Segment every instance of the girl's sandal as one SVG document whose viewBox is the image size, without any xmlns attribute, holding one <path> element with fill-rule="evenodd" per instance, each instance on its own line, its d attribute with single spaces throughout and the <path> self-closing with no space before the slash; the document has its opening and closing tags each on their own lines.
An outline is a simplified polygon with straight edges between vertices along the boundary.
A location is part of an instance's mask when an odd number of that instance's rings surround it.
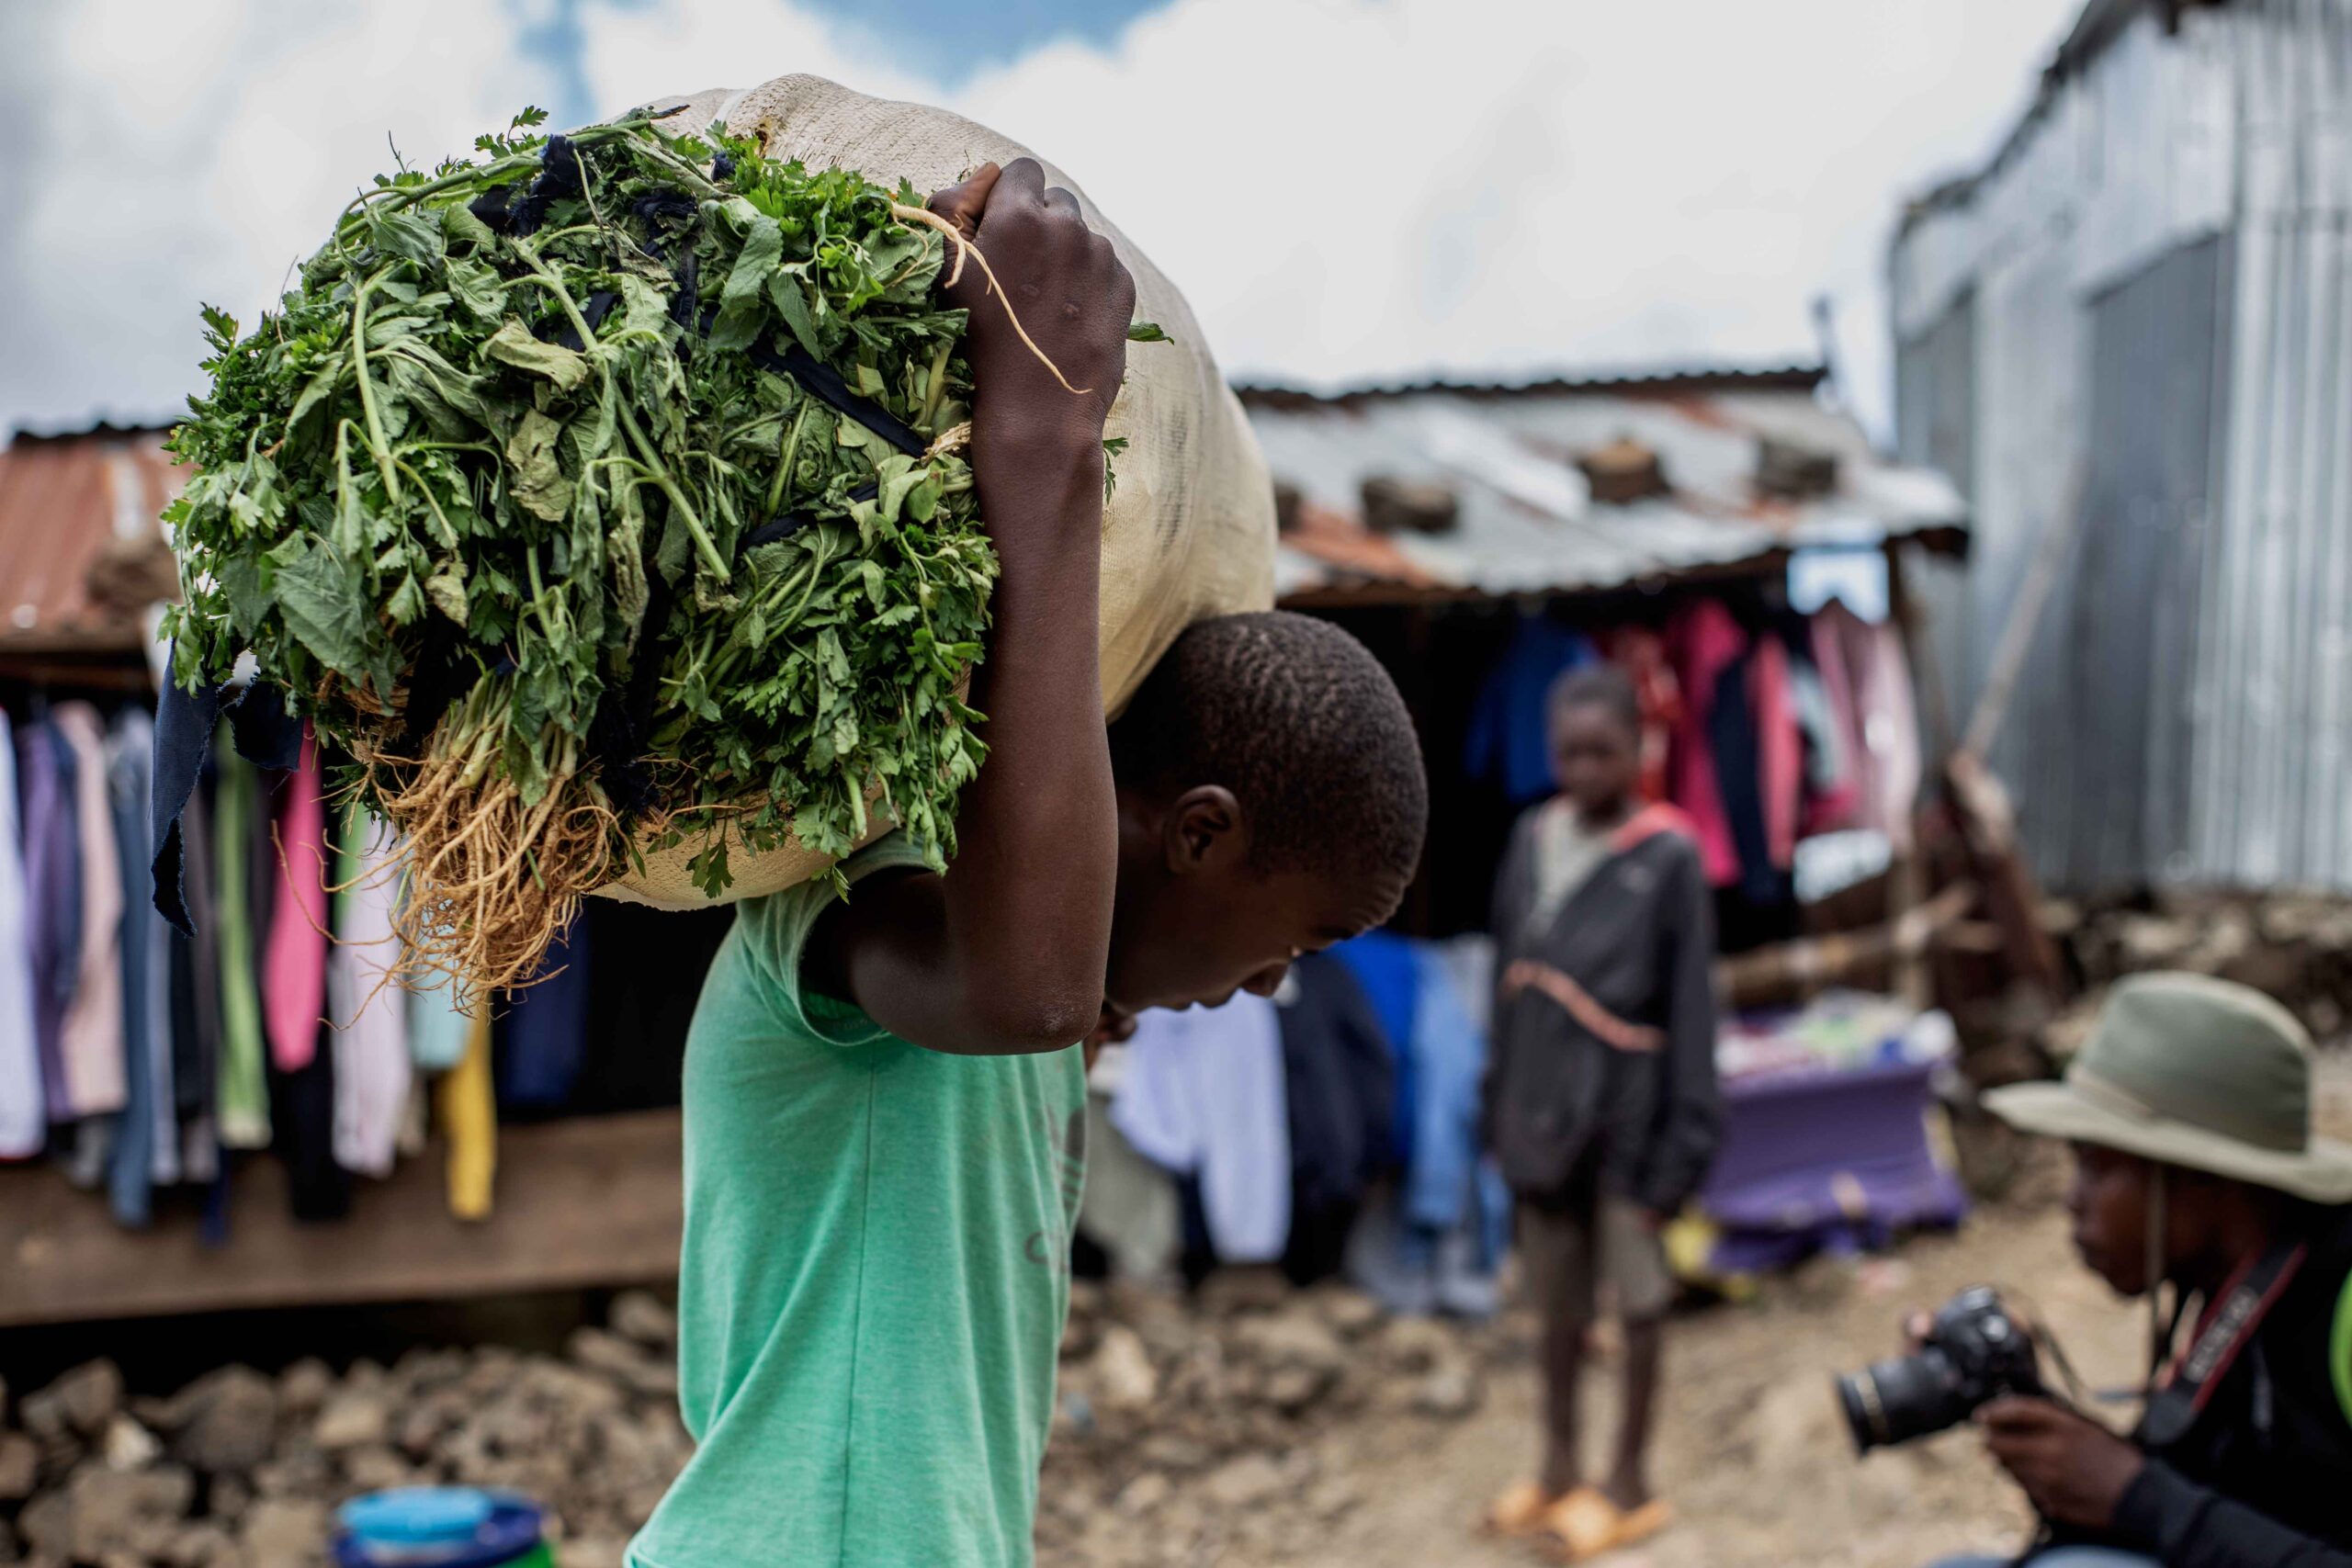
<svg viewBox="0 0 2352 1568">
<path fill-rule="evenodd" d="M 1578 1487 L 1553 1506 L 1544 1517 L 1542 1530 L 1563 1561 L 1573 1562 L 1588 1560 L 1618 1546 L 1625 1517 L 1598 1487 Z"/>
<path fill-rule="evenodd" d="M 1529 1537 L 1543 1531 L 1546 1515 L 1561 1500 L 1534 1481 L 1522 1481 L 1510 1486 L 1489 1506 L 1482 1518 L 1480 1528 L 1483 1533 L 1510 1539 Z"/>
</svg>

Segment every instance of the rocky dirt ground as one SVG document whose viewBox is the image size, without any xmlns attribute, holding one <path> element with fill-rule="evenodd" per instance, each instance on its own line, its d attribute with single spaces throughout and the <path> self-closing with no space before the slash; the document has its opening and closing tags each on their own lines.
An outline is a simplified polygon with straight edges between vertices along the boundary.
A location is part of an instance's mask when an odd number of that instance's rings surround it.
<svg viewBox="0 0 2352 1568">
<path fill-rule="evenodd" d="M 1389 1317 L 1347 1291 L 1292 1292 L 1257 1274 L 1221 1275 L 1193 1302 L 1080 1285 L 1075 1297 L 1039 1520 L 1039 1568 L 1497 1568 L 1541 1561 L 1529 1548 L 1480 1540 L 1471 1528 L 1480 1506 L 1532 1461 L 1536 1382 L 1524 1318 L 1475 1327 Z M 651 1295 L 628 1294 L 552 1355 L 491 1347 L 411 1349 L 390 1363 L 298 1360 L 273 1372 L 222 1366 L 165 1398 L 128 1392 L 112 1362 L 90 1362 L 34 1391 L 0 1389 L 0 1564 L 283 1568 L 319 1563 L 333 1503 L 359 1491 L 444 1479 L 517 1487 L 551 1505 L 567 1568 L 617 1568 L 622 1545 L 689 1451 L 676 1416 L 673 1314 Z M 1673 1530 L 1616 1560 L 1624 1568 L 1723 1568 L 1801 1562 L 1836 1568 L 1905 1568 L 1962 1549 L 1995 1549 L 2020 1539 L 2023 1511 L 1965 1431 L 1857 1461 L 1832 1400 L 1828 1377 L 1890 1353 L 1899 1315 L 1978 1281 L 1997 1284 L 2054 1329 L 2092 1386 L 2129 1383 L 2143 1353 L 2143 1318 L 2075 1264 L 2058 1204 L 2063 1159 L 2046 1148 L 2026 1158 L 2011 1190 L 1953 1235 L 1915 1238 L 1883 1258 L 1815 1261 L 1741 1303 L 1693 1309 L 1674 1320 L 1656 1479 L 1681 1513 Z M 2352 1134 L 2352 1054 L 2323 1057 L 2321 1122 L 2338 1136 Z M 1595 1437 L 1613 1419 L 1609 1368 L 1591 1389 Z"/>
<path fill-rule="evenodd" d="M 1479 1327 L 1385 1318 L 1364 1299 L 1341 1291 L 1291 1292 L 1246 1273 L 1222 1278 L 1195 1303 L 1080 1287 L 1066 1351 L 1062 1405 L 1042 1488 L 1040 1568 L 1343 1568 L 1507 1565 L 1537 1561 L 1527 1550 L 1478 1540 L 1468 1528 L 1483 1500 L 1522 1471 L 1530 1454 L 1535 1381 L 1522 1319 Z M 127 1395 L 110 1364 L 95 1363 L 0 1407 L 0 1562 L 277 1568 L 316 1562 L 331 1503 L 356 1491 L 442 1478 L 517 1486 L 554 1506 L 569 1568 L 615 1568 L 622 1543 L 688 1451 L 674 1413 L 670 1313 L 651 1297 L 617 1302 L 607 1327 L 579 1330 L 559 1358 L 493 1348 L 414 1350 L 388 1366 L 299 1361 L 274 1375 L 224 1367 L 164 1400 Z M 1677 1319 L 1657 1475 L 1684 1521 L 1627 1564 L 1911 1564 L 1962 1544 L 1996 1545 L 2020 1528 L 2016 1505 L 1962 1434 L 1856 1462 L 1829 1395 L 1828 1374 L 1887 1353 L 1899 1311 L 1984 1280 L 2030 1292 L 2093 1380 L 2129 1378 L 2140 1320 L 2071 1263 L 2046 1160 L 2029 1189 L 1951 1237 L 1918 1238 L 1884 1259 L 1817 1263 L 1769 1286 L 1755 1303 L 1697 1310 Z M 1611 1420 L 1606 1375 L 1595 1392 L 1595 1422 Z"/>
</svg>

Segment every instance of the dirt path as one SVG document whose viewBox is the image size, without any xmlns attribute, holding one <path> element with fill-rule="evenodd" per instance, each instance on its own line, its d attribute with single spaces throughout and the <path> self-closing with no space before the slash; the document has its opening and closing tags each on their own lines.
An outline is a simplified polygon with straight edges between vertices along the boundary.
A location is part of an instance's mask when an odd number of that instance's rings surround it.
<svg viewBox="0 0 2352 1568">
<path fill-rule="evenodd" d="M 1902 1309 L 1932 1304 L 1969 1283 L 1990 1281 L 2032 1298 L 2094 1385 L 2131 1382 L 2143 1341 L 2143 1318 L 2075 1264 L 2055 1206 L 1982 1213 L 1958 1236 L 1916 1240 L 1892 1258 L 1855 1266 L 1821 1261 L 1749 1306 L 1718 1308 L 1676 1320 L 1656 1479 L 1679 1507 L 1681 1523 L 1649 1545 L 1614 1557 L 1623 1568 L 1721 1568 L 1801 1563 L 1846 1568 L 1908 1568 L 1964 1549 L 1996 1550 L 2021 1540 L 2026 1516 L 1972 1435 L 1962 1431 L 1856 1461 L 1830 1394 L 1828 1374 L 1887 1354 Z M 1537 1559 L 1528 1549 L 1480 1540 L 1464 1528 L 1482 1504 L 1531 1463 L 1536 1377 L 1521 1358 L 1491 1376 L 1480 1412 L 1451 1429 L 1343 1427 L 1322 1440 L 1318 1471 L 1348 1477 L 1362 1502 L 1329 1529 L 1315 1550 L 1276 1560 L 1287 1568 L 1517 1568 Z M 1613 1376 L 1603 1374 L 1588 1430 L 1605 1438 L 1612 1422 Z"/>
</svg>

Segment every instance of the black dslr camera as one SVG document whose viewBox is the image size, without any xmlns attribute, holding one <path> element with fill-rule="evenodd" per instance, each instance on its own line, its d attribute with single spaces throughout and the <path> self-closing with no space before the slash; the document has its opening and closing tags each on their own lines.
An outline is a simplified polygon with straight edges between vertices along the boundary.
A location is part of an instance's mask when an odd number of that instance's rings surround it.
<svg viewBox="0 0 2352 1568">
<path fill-rule="evenodd" d="M 1997 1395 L 2041 1393 L 2035 1348 L 2029 1332 L 2008 1314 L 1991 1287 L 1978 1286 L 1961 1292 L 1936 1313 L 1921 1348 L 1912 1354 L 1874 1363 L 1860 1373 L 1837 1377 L 1836 1389 L 1859 1452 L 1910 1440 L 1954 1427 Z"/>
</svg>

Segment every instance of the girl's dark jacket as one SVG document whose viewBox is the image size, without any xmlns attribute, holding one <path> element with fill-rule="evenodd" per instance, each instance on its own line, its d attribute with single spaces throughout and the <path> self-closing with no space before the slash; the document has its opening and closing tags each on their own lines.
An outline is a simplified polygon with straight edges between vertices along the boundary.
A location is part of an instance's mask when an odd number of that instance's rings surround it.
<svg viewBox="0 0 2352 1568">
<path fill-rule="evenodd" d="M 1586 1171 L 1596 1171 L 1606 1190 L 1660 1214 L 1673 1214 L 1702 1182 L 1718 1145 L 1721 1119 L 1715 1066 L 1716 1010 L 1712 976 L 1714 948 L 1711 890 L 1685 820 L 1669 807 L 1648 807 L 1618 831 L 1610 852 L 1543 929 L 1532 929 L 1537 824 L 1542 811 L 1568 807 L 1550 802 L 1526 812 L 1515 826 L 1498 880 L 1494 908 L 1498 980 L 1490 1054 L 1482 1105 L 1484 1136 L 1512 1190 L 1534 1203 L 1563 1200 Z M 1510 994 L 1502 977 L 1522 958 L 1546 964 L 1569 979 L 1571 1008 L 1550 991 L 1530 987 Z"/>
</svg>

